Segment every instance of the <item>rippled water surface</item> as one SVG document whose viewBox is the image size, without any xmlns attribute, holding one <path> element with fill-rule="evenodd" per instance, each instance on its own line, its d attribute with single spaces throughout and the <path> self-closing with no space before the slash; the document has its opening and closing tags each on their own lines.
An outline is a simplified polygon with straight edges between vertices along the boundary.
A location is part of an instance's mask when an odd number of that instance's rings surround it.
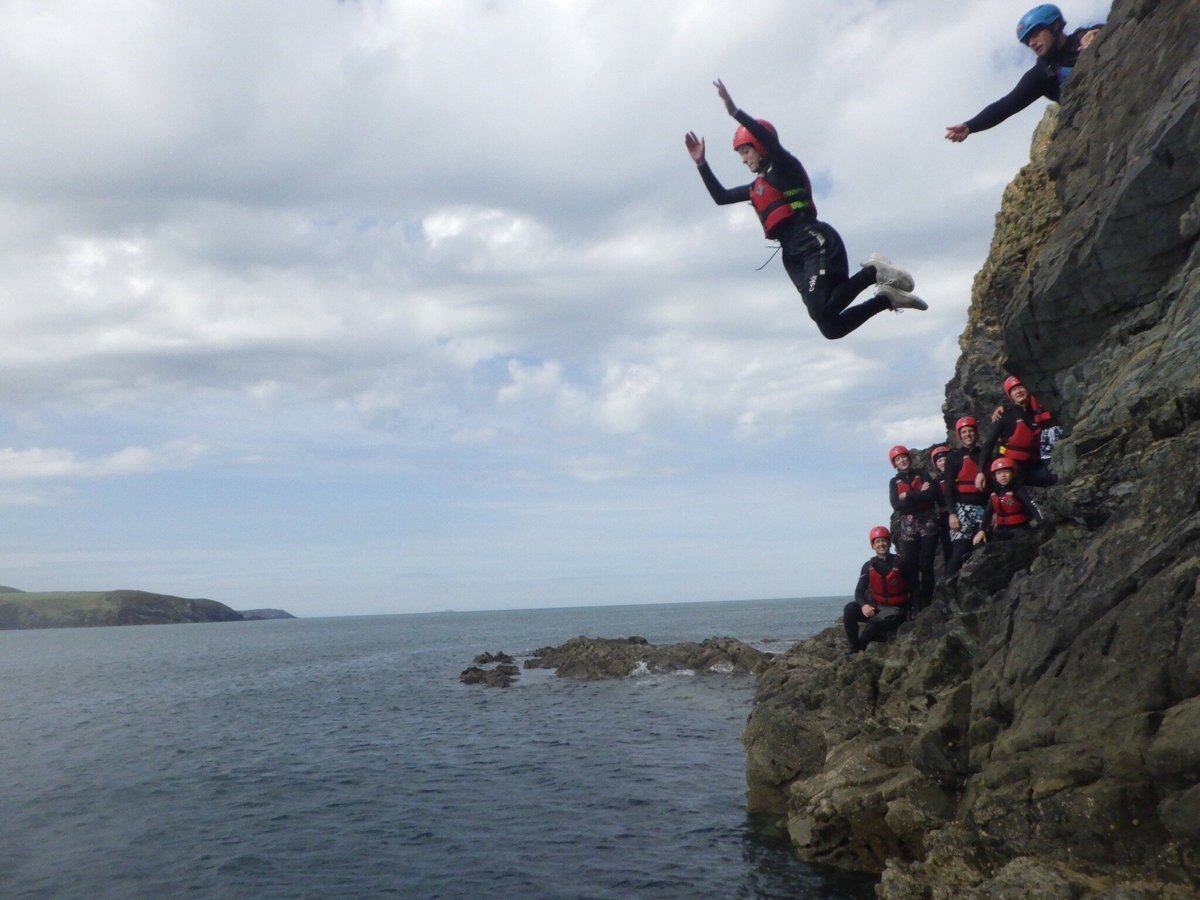
<svg viewBox="0 0 1200 900">
<path fill-rule="evenodd" d="M 863 883 L 832 880 L 797 861 L 782 840 L 746 818 L 740 731 L 749 710 L 753 683 L 746 677 L 670 675 L 578 684 L 530 670 L 509 690 L 462 686 L 456 676 L 481 650 L 524 652 L 580 634 L 611 637 L 640 634 L 657 643 L 728 634 L 776 650 L 832 622 L 845 598 L 837 599 L 424 615 L 0 633 L 0 773 L 0 896 L 78 897 L 352 897 L 394 894 L 411 897 L 857 897 L 871 894 Z"/>
</svg>

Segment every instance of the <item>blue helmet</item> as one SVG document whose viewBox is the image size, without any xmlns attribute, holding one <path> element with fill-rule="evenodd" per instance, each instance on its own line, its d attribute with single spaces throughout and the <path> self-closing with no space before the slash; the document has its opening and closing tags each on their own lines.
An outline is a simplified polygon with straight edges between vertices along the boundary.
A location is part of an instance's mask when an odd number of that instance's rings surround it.
<svg viewBox="0 0 1200 900">
<path fill-rule="evenodd" d="M 1051 4 L 1042 4 L 1031 9 L 1019 20 L 1016 31 L 1019 42 L 1025 43 L 1028 37 L 1036 30 L 1043 27 L 1051 27 L 1058 22 L 1065 22 L 1065 18 L 1058 6 Z"/>
</svg>

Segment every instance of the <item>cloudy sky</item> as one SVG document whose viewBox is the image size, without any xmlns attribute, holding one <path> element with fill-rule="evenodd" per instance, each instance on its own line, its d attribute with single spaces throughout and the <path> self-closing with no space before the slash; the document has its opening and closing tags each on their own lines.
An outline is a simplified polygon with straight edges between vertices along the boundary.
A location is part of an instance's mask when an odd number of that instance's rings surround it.
<svg viewBox="0 0 1200 900">
<path fill-rule="evenodd" d="M 887 518 L 888 445 L 940 438 L 940 405 L 1003 188 L 1023 163 L 1044 103 L 958 146 L 942 133 L 1009 89 L 1033 58 L 1013 37 L 1026 0 L 360 0 L 245 0 L 218 2 L 11 0 L 0 6 L 0 330 L 0 583 L 26 590 L 141 589 L 321 615 L 848 594 L 868 553 L 866 529 Z M 841 231 L 854 264 L 876 249 L 911 269 L 931 311 L 880 315 L 841 342 L 821 338 L 775 258 L 747 206 L 715 207 L 682 146 L 689 129 L 705 136 L 715 173 L 729 186 L 749 180 L 729 144 L 733 128 L 710 82 L 720 76 L 745 110 L 770 119 L 813 176 L 821 216 Z M 1108 3 L 1080 0 L 1064 8 L 1072 25 L 1104 19 Z"/>
</svg>

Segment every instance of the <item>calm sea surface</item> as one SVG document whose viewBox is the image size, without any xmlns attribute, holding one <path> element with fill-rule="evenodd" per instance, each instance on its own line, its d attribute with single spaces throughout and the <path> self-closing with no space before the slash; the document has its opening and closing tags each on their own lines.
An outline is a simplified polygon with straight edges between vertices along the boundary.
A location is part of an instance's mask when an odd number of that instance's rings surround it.
<svg viewBox="0 0 1200 900">
<path fill-rule="evenodd" d="M 754 687 L 749 677 L 669 675 L 577 684 L 531 669 L 508 691 L 458 684 L 457 675 L 484 649 L 519 654 L 575 636 L 643 636 L 656 643 L 730 635 L 776 651 L 834 622 L 844 600 L 830 599 L 317 619 L 226 624 L 0 632 L 0 897 L 342 897 L 655 898 L 862 897 L 870 886 L 833 879 L 796 861 L 783 839 L 746 817 L 742 730 Z"/>
</svg>

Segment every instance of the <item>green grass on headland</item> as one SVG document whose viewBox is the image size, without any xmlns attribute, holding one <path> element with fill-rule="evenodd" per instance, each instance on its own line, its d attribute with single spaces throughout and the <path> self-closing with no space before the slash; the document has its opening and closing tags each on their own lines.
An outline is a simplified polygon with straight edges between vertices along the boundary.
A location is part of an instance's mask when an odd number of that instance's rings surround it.
<svg viewBox="0 0 1200 900">
<path fill-rule="evenodd" d="M 106 592 L 30 592 L 10 591 L 0 592 L 0 630 L 39 628 L 78 627 L 195 622 L 242 621 L 241 614 L 218 602 L 205 599 L 190 599 L 130 590 L 118 590 Z"/>
</svg>

